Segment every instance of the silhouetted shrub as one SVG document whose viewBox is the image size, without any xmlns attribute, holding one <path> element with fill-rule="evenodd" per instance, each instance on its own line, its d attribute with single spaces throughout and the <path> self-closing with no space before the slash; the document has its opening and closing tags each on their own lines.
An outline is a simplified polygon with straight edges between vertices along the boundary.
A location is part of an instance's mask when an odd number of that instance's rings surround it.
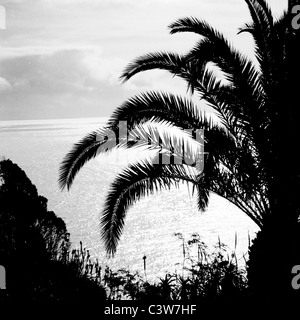
<svg viewBox="0 0 300 320">
<path fill-rule="evenodd" d="M 70 245 L 69 236 L 64 221 L 53 212 L 47 210 L 47 199 L 39 195 L 36 188 L 31 182 L 22 169 L 9 160 L 1 160 L 0 166 L 0 264 L 5 266 L 7 274 L 7 285 L 6 296 L 2 295 L 2 299 L 24 301 L 24 300 L 33 301 L 40 300 L 51 301 L 105 299 L 106 295 L 104 290 L 98 282 L 92 281 L 82 269 L 82 265 L 79 260 L 69 259 Z"/>
<path fill-rule="evenodd" d="M 180 273 L 167 273 L 152 283 L 137 273 L 132 273 L 127 270 L 121 269 L 114 273 L 108 266 L 105 271 L 104 276 L 100 278 L 102 285 L 106 288 L 108 299 L 122 299 L 139 300 L 143 302 L 157 300 L 163 301 L 182 300 L 189 300 L 203 302 L 228 302 L 245 301 L 249 297 L 246 273 L 245 269 L 239 267 L 237 258 L 235 252 L 229 253 L 227 247 L 219 241 L 212 253 L 208 252 L 206 245 L 202 242 L 198 234 L 193 234 L 189 240 L 185 241 L 183 235 L 179 233 L 175 235 L 182 241 L 183 251 L 183 260 Z M 191 250 L 196 251 L 196 256 L 192 255 Z"/>
</svg>

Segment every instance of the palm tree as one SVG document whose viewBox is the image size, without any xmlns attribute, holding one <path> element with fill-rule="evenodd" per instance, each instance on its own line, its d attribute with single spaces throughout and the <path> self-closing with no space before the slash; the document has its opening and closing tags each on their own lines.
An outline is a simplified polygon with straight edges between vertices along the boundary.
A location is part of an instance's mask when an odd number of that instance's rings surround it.
<svg viewBox="0 0 300 320">
<path fill-rule="evenodd" d="M 200 36 L 199 42 L 185 55 L 168 52 L 156 52 L 139 57 L 128 66 L 121 77 L 125 82 L 139 72 L 156 69 L 166 70 L 175 76 L 185 80 L 190 93 L 205 101 L 218 117 L 218 121 L 214 120 L 189 99 L 180 97 L 170 93 L 148 92 L 135 96 L 116 109 L 105 127 L 86 136 L 73 147 L 61 164 L 59 181 L 61 188 L 70 188 L 77 173 L 85 163 L 99 154 L 116 148 L 125 147 L 147 146 L 157 152 L 154 161 L 146 160 L 130 164 L 113 182 L 105 203 L 102 218 L 102 235 L 108 254 L 114 254 L 123 229 L 125 216 L 128 207 L 147 194 L 173 185 L 178 186 L 180 180 L 193 184 L 197 196 L 199 210 L 207 208 L 210 192 L 225 198 L 242 210 L 267 234 L 273 245 L 279 232 L 288 239 L 284 246 L 292 242 L 288 235 L 298 233 L 299 206 L 298 202 L 299 180 L 298 156 L 295 150 L 298 134 L 299 110 L 293 106 L 291 98 L 291 66 L 297 61 L 293 49 L 294 34 L 290 29 L 290 16 L 286 11 L 275 21 L 270 8 L 265 0 L 245 0 L 251 16 L 251 21 L 238 31 L 251 33 L 254 40 L 256 60 L 252 61 L 234 48 L 224 36 L 203 20 L 192 18 L 180 19 L 170 25 L 171 34 L 192 31 Z M 120 134 L 120 124 L 125 120 L 129 134 Z M 253 261 L 261 256 L 260 251 L 252 249 Z M 195 133 L 195 129 L 203 129 L 204 136 L 200 134 L 203 141 Z M 171 160 L 156 165 L 158 157 Z M 266 244 L 266 251 L 271 252 Z M 186 161 L 182 161 L 183 153 Z M 260 243 L 259 248 L 265 247 Z"/>
</svg>

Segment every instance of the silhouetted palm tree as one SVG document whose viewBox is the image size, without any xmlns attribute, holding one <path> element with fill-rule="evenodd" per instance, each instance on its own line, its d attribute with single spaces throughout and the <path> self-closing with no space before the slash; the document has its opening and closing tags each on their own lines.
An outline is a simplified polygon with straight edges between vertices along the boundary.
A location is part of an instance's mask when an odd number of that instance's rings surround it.
<svg viewBox="0 0 300 320">
<path fill-rule="evenodd" d="M 254 40 L 256 61 L 252 61 L 233 47 L 221 33 L 202 20 L 195 18 L 182 18 L 170 25 L 171 33 L 192 32 L 200 35 L 200 41 L 185 55 L 167 52 L 156 52 L 140 57 L 128 66 L 122 76 L 124 82 L 141 71 L 156 69 L 166 70 L 175 76 L 185 80 L 191 93 L 206 101 L 218 117 L 219 121 L 214 121 L 198 106 L 191 101 L 171 94 L 155 92 L 144 93 L 132 98 L 115 110 L 106 127 L 89 135 L 76 144 L 63 161 L 60 172 L 60 184 L 62 188 L 71 186 L 76 174 L 85 163 L 100 153 L 108 151 L 115 147 L 134 146 L 134 142 L 128 143 L 125 136 L 118 135 L 119 121 L 127 121 L 128 130 L 133 130 L 129 135 L 129 140 L 139 140 L 139 145 L 147 145 L 150 136 L 152 144 L 148 147 L 157 150 L 157 155 L 173 158 L 170 164 L 157 165 L 150 161 L 143 161 L 132 164 L 119 175 L 113 183 L 106 200 L 102 218 L 102 235 L 108 253 L 114 253 L 123 228 L 126 209 L 141 197 L 156 190 L 176 185 L 180 179 L 193 184 L 197 193 L 199 209 L 204 210 L 208 204 L 210 191 L 225 198 L 234 204 L 249 216 L 261 229 L 270 228 L 287 234 L 292 226 L 297 226 L 300 206 L 298 202 L 299 180 L 298 156 L 295 150 L 299 135 L 298 130 L 299 112 L 293 103 L 291 88 L 292 83 L 291 74 L 292 67 L 296 62 L 294 33 L 290 29 L 290 16 L 286 11 L 276 21 L 267 3 L 263 0 L 246 0 L 252 20 L 239 31 L 250 33 Z M 204 129 L 205 156 L 203 156 L 203 145 L 193 130 Z M 181 163 L 182 149 L 188 156 L 188 161 Z M 192 165 L 196 161 L 204 161 L 205 167 Z M 170 130 L 175 127 L 182 131 Z"/>
</svg>

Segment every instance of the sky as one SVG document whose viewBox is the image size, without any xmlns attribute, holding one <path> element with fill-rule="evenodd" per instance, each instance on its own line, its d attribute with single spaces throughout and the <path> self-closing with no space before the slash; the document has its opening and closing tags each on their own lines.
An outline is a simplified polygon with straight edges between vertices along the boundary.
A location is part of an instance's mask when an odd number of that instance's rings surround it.
<svg viewBox="0 0 300 320">
<path fill-rule="evenodd" d="M 248 34 L 237 35 L 238 28 L 250 20 L 246 4 L 243 0 L 31 0 L 14 0 L 0 1 L 0 9 L 5 10 L 6 23 L 0 22 L 0 120 L 47 119 L 89 117 L 103 117 L 110 116 L 114 109 L 119 106 L 127 99 L 141 92 L 159 90 L 186 96 L 186 88 L 183 82 L 161 71 L 150 71 L 137 75 L 124 85 L 119 78 L 126 65 L 139 56 L 147 53 L 159 51 L 173 51 L 179 53 L 187 53 L 200 37 L 193 34 L 180 34 L 170 35 L 168 25 L 181 17 L 192 16 L 206 20 L 223 33 L 239 49 L 253 59 L 253 42 Z M 268 0 L 275 16 L 279 16 L 287 6 L 287 0 Z M 0 21 L 4 17 L 0 13 Z"/>
</svg>

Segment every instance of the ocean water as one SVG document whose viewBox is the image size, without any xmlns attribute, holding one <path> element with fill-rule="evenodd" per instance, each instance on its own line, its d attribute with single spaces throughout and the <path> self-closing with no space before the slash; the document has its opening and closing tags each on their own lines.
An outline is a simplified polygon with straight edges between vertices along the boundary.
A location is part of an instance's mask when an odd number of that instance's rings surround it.
<svg viewBox="0 0 300 320">
<path fill-rule="evenodd" d="M 252 240 L 259 229 L 244 213 L 224 199 L 212 194 L 208 209 L 202 213 L 197 210 L 196 201 L 187 186 L 183 184 L 180 188 L 161 192 L 144 198 L 129 209 L 126 217 L 124 230 L 115 257 L 108 260 L 100 236 L 100 228 L 99 221 L 103 205 L 111 183 L 118 172 L 129 162 L 139 157 L 143 157 L 145 153 L 136 151 L 130 152 L 122 151 L 100 156 L 86 164 L 76 178 L 70 191 L 60 191 L 58 184 L 58 172 L 60 163 L 67 152 L 71 149 L 72 145 L 89 132 L 102 126 L 105 122 L 105 118 L 38 120 L 22 121 L 0 121 L 0 155 L 10 159 L 21 167 L 38 189 L 39 193 L 48 199 L 48 209 L 54 211 L 59 217 L 63 218 L 71 235 L 72 246 L 78 247 L 80 239 L 86 248 L 104 265 L 108 264 L 112 269 L 126 268 L 143 273 L 143 255 L 147 256 L 147 273 L 149 278 L 154 278 L 168 271 L 173 272 L 179 268 L 177 264 L 182 262 L 182 254 L 181 243 L 173 234 L 181 232 L 187 240 L 193 233 L 198 233 L 211 250 L 220 237 L 221 241 L 227 245 L 230 250 L 234 250 L 235 234 L 237 235 L 237 246 L 236 250 L 241 264 L 243 264 L 243 255 L 248 250 L 248 234 Z"/>
</svg>

